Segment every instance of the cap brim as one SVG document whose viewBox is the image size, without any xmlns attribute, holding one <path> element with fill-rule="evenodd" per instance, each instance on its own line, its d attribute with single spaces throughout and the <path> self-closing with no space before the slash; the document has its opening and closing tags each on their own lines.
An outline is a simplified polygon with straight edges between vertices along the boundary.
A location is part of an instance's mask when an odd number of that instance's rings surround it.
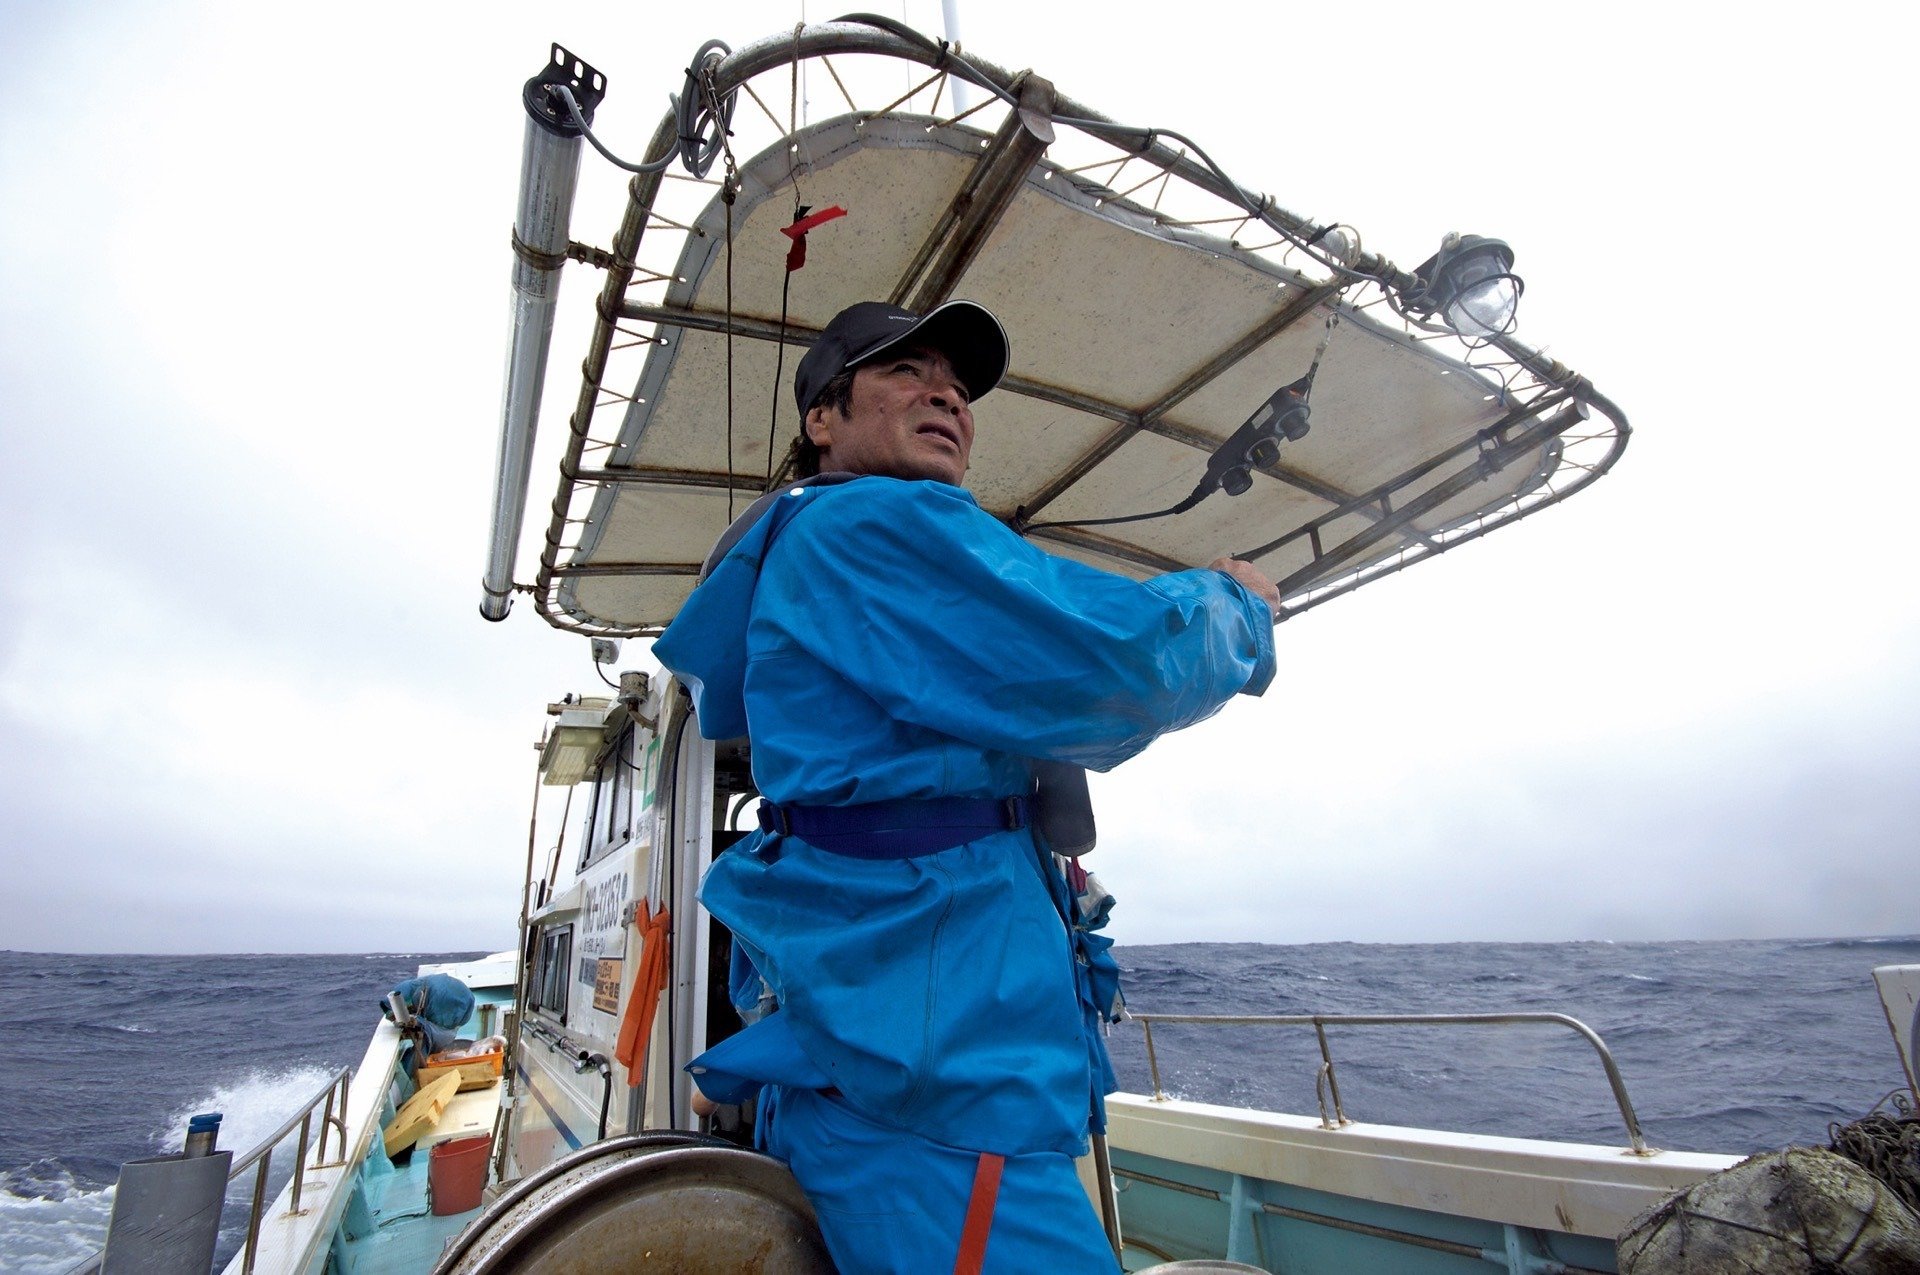
<svg viewBox="0 0 1920 1275">
<path fill-rule="evenodd" d="M 947 358 L 971 400 L 977 400 L 996 386 L 1006 373 L 1010 350 L 1006 333 L 995 316 L 983 306 L 972 301 L 953 300 L 936 307 L 900 333 L 888 333 L 884 340 L 849 358 L 844 366 L 853 368 L 899 346 L 908 345 L 936 350 Z"/>
</svg>

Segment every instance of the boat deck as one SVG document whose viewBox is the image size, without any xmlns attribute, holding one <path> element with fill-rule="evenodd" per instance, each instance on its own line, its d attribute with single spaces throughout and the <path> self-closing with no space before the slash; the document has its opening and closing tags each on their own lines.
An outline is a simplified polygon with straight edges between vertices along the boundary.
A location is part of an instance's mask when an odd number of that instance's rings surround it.
<svg viewBox="0 0 1920 1275">
<path fill-rule="evenodd" d="M 457 1093 L 428 1132 L 395 1160 L 387 1158 L 379 1138 L 372 1139 L 330 1247 L 330 1268 L 341 1274 L 430 1269 L 452 1237 L 481 1214 L 480 1206 L 447 1216 L 434 1214 L 429 1189 L 429 1171 L 434 1145 L 492 1133 L 504 1086 L 498 1081 L 489 1088 Z M 513 1002 L 509 988 L 475 988 L 475 1010 L 459 1034 L 472 1039 L 498 1024 L 501 1011 Z M 392 1120 L 397 1106 L 414 1092 L 411 1083 L 397 1074 L 389 1084 L 380 1121 L 382 1127 Z"/>
<path fill-rule="evenodd" d="M 292 1207 L 291 1184 L 262 1210 L 253 1270 L 304 1274 L 430 1270 L 448 1241 L 481 1213 L 480 1207 L 443 1217 L 432 1213 L 428 1184 L 433 1144 L 492 1132 L 502 1092 L 501 1084 L 456 1095 L 421 1140 L 396 1163 L 385 1154 L 381 1133 L 414 1088 L 398 1067 L 404 1040 L 390 1022 L 379 1022 L 355 1076 L 345 1116 L 347 1153 L 343 1161 L 322 1162 L 317 1151 L 307 1169 L 299 1209 Z M 427 969 L 466 974 L 475 996 L 475 1009 L 459 1034 L 470 1039 L 494 1033 L 513 1002 L 511 953 L 503 959 Z M 224 1275 L 242 1275 L 248 1261 L 245 1252 L 234 1255 Z"/>
<path fill-rule="evenodd" d="M 407 1163 L 392 1165 L 387 1173 L 377 1175 L 371 1162 L 363 1173 L 348 1206 L 347 1224 L 336 1233 L 332 1247 L 331 1268 L 343 1275 L 364 1272 L 426 1271 L 437 1261 L 447 1241 L 481 1214 L 479 1208 L 443 1217 L 432 1214 L 428 1193 L 428 1153 L 417 1149 Z"/>
</svg>

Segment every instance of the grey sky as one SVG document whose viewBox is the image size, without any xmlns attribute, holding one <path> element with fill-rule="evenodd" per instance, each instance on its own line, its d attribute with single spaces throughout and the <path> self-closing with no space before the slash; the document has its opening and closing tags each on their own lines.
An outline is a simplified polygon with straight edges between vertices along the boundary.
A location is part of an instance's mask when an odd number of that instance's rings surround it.
<svg viewBox="0 0 1920 1275">
<path fill-rule="evenodd" d="M 1122 900 L 1122 941 L 1700 937 L 1912 931 L 1919 620 L 1899 486 L 1916 458 L 1902 299 L 1909 111 L 1891 61 L 1915 33 L 1898 10 L 1837 5 L 1818 26 L 1664 6 L 1200 6 L 1102 7 L 1100 20 L 986 0 L 962 6 L 966 45 L 1123 120 L 1188 130 L 1241 178 L 1302 212 L 1357 224 L 1370 246 L 1412 265 L 1452 228 L 1509 238 L 1527 282 L 1521 332 L 1595 378 L 1637 428 L 1618 471 L 1564 506 L 1282 626 L 1276 687 L 1101 780 L 1102 874 Z M 447 949 L 508 944 L 524 855 L 532 754 L 547 699 L 597 687 L 582 641 L 550 632 L 524 607 L 497 627 L 476 617 L 505 325 L 521 84 L 557 38 L 610 74 L 602 131 L 636 150 L 695 46 L 715 34 L 737 44 L 792 25 L 794 5 L 417 6 L 377 18 L 246 5 L 16 7 L 0 36 L 0 325 L 0 837 L 11 887 L 0 896 L 0 946 L 87 950 Z M 575 238 L 604 243 L 618 179 L 589 154 Z M 565 404 L 581 343 L 564 324 L 552 360 Z M 939 6 L 912 0 L 908 20 L 935 31 Z"/>
</svg>

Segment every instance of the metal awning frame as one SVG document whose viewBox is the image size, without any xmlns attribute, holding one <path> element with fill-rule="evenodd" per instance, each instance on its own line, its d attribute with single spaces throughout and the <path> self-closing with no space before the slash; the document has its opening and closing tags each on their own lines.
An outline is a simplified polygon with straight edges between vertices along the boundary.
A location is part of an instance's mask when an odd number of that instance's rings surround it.
<svg viewBox="0 0 1920 1275">
<path fill-rule="evenodd" d="M 1231 247 L 1244 253 L 1285 248 L 1285 262 L 1304 257 L 1325 267 L 1319 280 L 1294 267 L 1303 289 L 1288 305 L 1150 405 L 1133 407 L 1010 376 L 1000 387 L 1114 421 L 1109 434 L 1021 505 L 1022 517 L 1032 518 L 1143 431 L 1209 452 L 1220 442 L 1165 419 L 1173 407 L 1286 328 L 1326 306 L 1358 317 L 1394 300 L 1413 278 L 1376 253 L 1295 252 L 1325 229 L 1242 187 L 1154 131 L 1121 126 L 1058 94 L 1038 76 L 1010 73 L 969 55 L 963 64 L 947 48 L 856 23 L 827 23 L 745 45 L 712 68 L 713 90 L 722 98 L 741 86 L 778 128 L 782 124 L 748 83 L 756 77 L 839 54 L 877 54 L 919 64 L 1019 99 L 1019 111 L 989 99 L 1006 114 L 956 205 L 895 292 L 924 306 L 947 296 L 969 259 L 1062 125 L 1115 149 L 1114 158 L 1061 172 L 1083 190 L 1178 230 L 1235 222 Z M 1308 537 L 1313 563 L 1282 582 L 1283 619 L 1566 498 L 1612 468 L 1631 434 L 1625 415 L 1583 377 L 1508 335 L 1476 344 L 1405 321 L 1410 342 L 1450 341 L 1464 350 L 1455 364 L 1483 378 L 1494 377 L 1508 414 L 1478 435 L 1366 492 L 1344 493 L 1279 463 L 1262 472 L 1329 502 L 1330 510 L 1253 552 Z M 578 548 L 576 502 L 609 487 L 632 484 L 759 493 L 765 485 L 750 475 L 587 465 L 588 452 L 612 446 L 590 436 L 599 410 L 632 398 L 604 383 L 617 338 L 653 340 L 623 324 L 643 323 L 809 346 L 818 333 L 749 316 L 705 313 L 630 297 L 633 288 L 667 280 L 652 272 L 636 282 L 638 254 L 649 225 L 685 235 L 689 229 L 652 211 L 668 173 L 655 171 L 632 178 L 623 215 L 609 251 L 571 245 L 572 255 L 606 270 L 534 582 L 513 589 L 533 594 L 538 612 L 556 628 L 592 635 L 637 635 L 659 630 L 594 622 L 571 612 L 562 597 L 567 581 L 596 575 L 697 575 L 698 562 L 568 564 L 564 559 Z M 1510 498 L 1437 532 L 1416 528 L 1413 519 L 1481 479 L 1546 443 L 1553 463 Z M 1178 220 L 1128 200 L 1134 192 L 1179 180 L 1228 206 L 1218 218 Z M 1156 571 L 1188 567 L 1098 533 L 1061 527 L 1034 536 Z M 1370 525 L 1336 546 L 1322 545 L 1320 531 L 1335 520 L 1357 513 Z M 676 121 L 669 112 L 645 151 L 650 162 L 668 154 L 676 143 Z M 1237 235 L 1256 223 L 1281 236 L 1275 243 L 1245 249 Z M 1342 570 L 1389 538 L 1402 542 L 1394 555 Z M 1154 171 L 1117 192 L 1121 174 L 1137 162 Z M 1440 466 L 1463 459 L 1465 463 L 1434 485 L 1428 479 Z M 937 74 L 920 87 L 934 86 L 936 110 L 943 82 Z M 1084 174 L 1109 167 L 1108 185 Z M 1411 488 L 1425 493 L 1406 503 L 1396 499 Z M 847 92 L 831 61 L 824 62 L 836 85 Z M 1602 419 L 1582 432 L 1589 408 Z"/>
</svg>

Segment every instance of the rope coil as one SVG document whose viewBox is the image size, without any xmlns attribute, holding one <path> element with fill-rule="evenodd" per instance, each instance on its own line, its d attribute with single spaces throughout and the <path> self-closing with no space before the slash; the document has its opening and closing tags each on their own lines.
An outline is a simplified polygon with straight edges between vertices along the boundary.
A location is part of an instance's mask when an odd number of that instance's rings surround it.
<svg viewBox="0 0 1920 1275">
<path fill-rule="evenodd" d="M 1897 1117 L 1881 1114 L 1871 1114 L 1845 1125 L 1836 1123 L 1829 1126 L 1829 1149 L 1855 1163 L 1880 1180 L 1910 1208 L 1920 1213 L 1920 1115 L 1909 1114 Z"/>
</svg>

